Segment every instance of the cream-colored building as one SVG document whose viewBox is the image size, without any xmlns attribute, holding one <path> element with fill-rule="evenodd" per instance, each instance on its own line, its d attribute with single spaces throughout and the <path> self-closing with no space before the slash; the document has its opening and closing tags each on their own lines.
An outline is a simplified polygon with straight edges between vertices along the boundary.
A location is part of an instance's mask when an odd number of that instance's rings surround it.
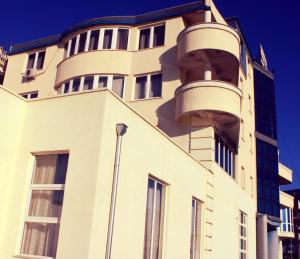
<svg viewBox="0 0 300 259">
<path fill-rule="evenodd" d="M 211 1 L 207 0 L 136 16 L 98 18 L 79 23 L 58 35 L 11 46 L 4 83 L 0 90 L 1 139 L 0 152 L 0 258 L 61 259 L 118 259 L 122 258 L 167 259 L 199 258 L 214 259 L 268 259 L 257 256 L 256 241 L 256 218 L 257 212 L 255 118 L 253 61 L 240 28 L 230 26 Z"/>
</svg>

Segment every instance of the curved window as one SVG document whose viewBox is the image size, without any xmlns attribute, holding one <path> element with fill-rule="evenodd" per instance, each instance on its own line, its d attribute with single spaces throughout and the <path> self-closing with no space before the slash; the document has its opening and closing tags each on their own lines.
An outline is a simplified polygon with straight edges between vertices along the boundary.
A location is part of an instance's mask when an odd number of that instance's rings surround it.
<svg viewBox="0 0 300 259">
<path fill-rule="evenodd" d="M 102 29 L 90 30 L 80 34 L 74 37 L 68 41 L 65 45 L 65 59 L 76 54 L 84 52 L 89 51 L 104 49 L 127 50 L 128 44 L 129 33 L 129 29 L 125 28 L 100 28 Z"/>
<path fill-rule="evenodd" d="M 101 88 L 107 88 L 111 90 L 115 93 L 122 98 L 123 98 L 124 90 L 124 85 L 125 77 L 121 75 L 88 75 L 86 76 L 76 77 L 67 81 L 66 81 L 57 88 L 57 94 L 59 95 L 71 93 L 75 92 L 79 92 L 91 90 Z"/>
</svg>

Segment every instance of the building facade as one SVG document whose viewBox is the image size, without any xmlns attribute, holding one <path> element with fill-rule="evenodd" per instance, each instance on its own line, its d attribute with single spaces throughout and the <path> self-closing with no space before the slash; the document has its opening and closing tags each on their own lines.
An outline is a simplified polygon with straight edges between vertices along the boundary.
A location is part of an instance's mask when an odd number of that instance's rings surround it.
<svg viewBox="0 0 300 259">
<path fill-rule="evenodd" d="M 11 46 L 3 85 L 0 89 L 2 127 L 1 132 L 0 183 L 1 188 L 0 203 L 5 209 L 0 211 L 0 258 L 79 259 L 112 258 L 176 259 L 189 258 L 194 259 L 245 258 L 272 259 L 278 257 L 279 241 L 276 229 L 280 225 L 278 168 L 271 168 L 267 177 L 274 177 L 274 182 L 268 183 L 269 178 L 262 180 L 256 161 L 263 157 L 264 143 L 260 145 L 258 132 L 267 136 L 269 141 L 261 140 L 274 147 L 272 162 L 278 162 L 276 135 L 276 122 L 271 133 L 258 130 L 256 94 L 256 67 L 237 19 L 224 19 L 212 1 L 202 1 L 135 16 L 95 18 L 75 25 L 56 35 Z M 262 196 L 259 187 L 266 184 L 273 190 L 270 198 Z M 257 244 L 258 231 L 265 237 L 270 234 L 272 244 L 265 240 Z M 267 252 L 276 243 L 277 250 Z M 263 83 L 260 90 L 270 86 Z M 261 125 L 262 130 L 270 125 Z"/>
</svg>

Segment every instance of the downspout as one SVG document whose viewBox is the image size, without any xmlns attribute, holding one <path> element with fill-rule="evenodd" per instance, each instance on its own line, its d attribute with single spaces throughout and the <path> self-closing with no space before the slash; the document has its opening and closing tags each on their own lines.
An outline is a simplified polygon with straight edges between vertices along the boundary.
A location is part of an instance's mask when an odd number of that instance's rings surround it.
<svg viewBox="0 0 300 259">
<path fill-rule="evenodd" d="M 114 167 L 113 178 L 112 189 L 111 198 L 110 209 L 109 220 L 108 231 L 106 248 L 106 252 L 105 259 L 110 259 L 111 257 L 112 242 L 113 236 L 113 232 L 115 215 L 116 201 L 118 184 L 119 174 L 120 160 L 121 154 L 122 136 L 126 133 L 127 127 L 125 124 L 121 123 L 120 124 L 116 124 L 116 130 L 117 138 L 116 145 L 115 158 Z"/>
</svg>

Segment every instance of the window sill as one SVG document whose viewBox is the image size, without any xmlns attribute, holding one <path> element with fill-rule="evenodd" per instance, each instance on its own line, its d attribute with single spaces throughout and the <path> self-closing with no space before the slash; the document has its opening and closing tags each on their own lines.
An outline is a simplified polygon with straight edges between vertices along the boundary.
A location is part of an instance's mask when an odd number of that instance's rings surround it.
<svg viewBox="0 0 300 259">
<path fill-rule="evenodd" d="M 159 99 L 163 99 L 162 95 L 161 97 L 146 98 L 133 100 L 128 101 L 131 103 L 143 101 L 150 101 Z"/>
<path fill-rule="evenodd" d="M 35 255 L 19 254 L 20 255 L 16 255 L 12 256 L 15 258 L 30 259 L 55 259 L 54 257 L 40 256 Z"/>
</svg>

